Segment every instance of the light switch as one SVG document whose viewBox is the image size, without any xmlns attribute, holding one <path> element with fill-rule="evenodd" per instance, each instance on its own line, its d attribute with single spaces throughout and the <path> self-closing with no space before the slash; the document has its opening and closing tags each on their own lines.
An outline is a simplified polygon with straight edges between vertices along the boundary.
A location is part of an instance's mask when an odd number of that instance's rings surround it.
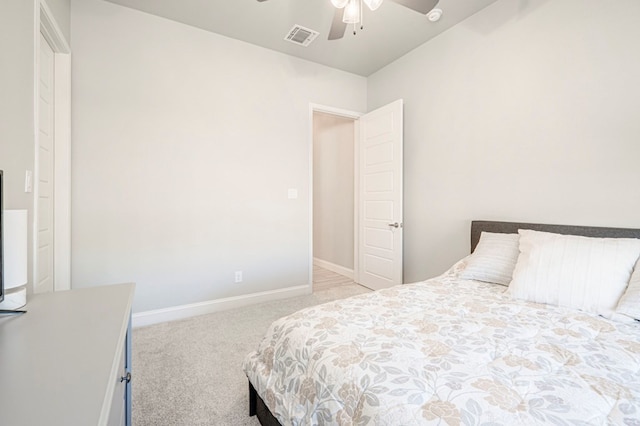
<svg viewBox="0 0 640 426">
<path fill-rule="evenodd" d="M 288 188 L 288 199 L 297 199 L 298 197 L 298 190 L 294 188 L 290 188 L 289 190 Z"/>
<path fill-rule="evenodd" d="M 29 170 L 26 170 L 25 175 L 25 193 L 31 193 L 33 190 L 33 172 Z"/>
</svg>

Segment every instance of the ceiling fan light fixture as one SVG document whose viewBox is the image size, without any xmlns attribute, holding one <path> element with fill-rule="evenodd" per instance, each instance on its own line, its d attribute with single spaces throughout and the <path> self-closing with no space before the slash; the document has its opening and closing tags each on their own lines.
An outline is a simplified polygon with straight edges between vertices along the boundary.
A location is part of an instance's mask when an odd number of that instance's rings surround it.
<svg viewBox="0 0 640 426">
<path fill-rule="evenodd" d="M 349 24 L 354 24 L 360 22 L 360 0 L 349 0 L 345 8 L 343 18 L 343 22 Z"/>
<path fill-rule="evenodd" d="M 337 8 L 340 9 L 344 8 L 347 4 L 350 1 L 348 0 L 331 0 L 332 5 Z"/>
<path fill-rule="evenodd" d="M 374 11 L 378 9 L 382 3 L 384 1 L 382 0 L 364 0 L 364 3 L 368 6 L 370 10 Z"/>
</svg>

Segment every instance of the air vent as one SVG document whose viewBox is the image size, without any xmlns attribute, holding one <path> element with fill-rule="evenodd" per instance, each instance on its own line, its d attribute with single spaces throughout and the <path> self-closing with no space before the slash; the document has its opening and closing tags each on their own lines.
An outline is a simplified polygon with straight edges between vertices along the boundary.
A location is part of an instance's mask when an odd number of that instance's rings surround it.
<svg viewBox="0 0 640 426">
<path fill-rule="evenodd" d="M 318 36 L 319 32 L 298 25 L 294 25 L 294 26 L 290 31 L 285 38 L 285 40 L 292 42 L 292 43 L 306 47 Z"/>
</svg>

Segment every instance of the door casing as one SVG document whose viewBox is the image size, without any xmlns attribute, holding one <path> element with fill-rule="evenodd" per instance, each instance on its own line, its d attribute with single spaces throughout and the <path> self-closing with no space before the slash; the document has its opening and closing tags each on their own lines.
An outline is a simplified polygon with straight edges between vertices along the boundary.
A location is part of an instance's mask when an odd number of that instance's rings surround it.
<svg viewBox="0 0 640 426">
<path fill-rule="evenodd" d="M 71 147 L 70 143 L 71 125 L 71 49 L 45 0 L 36 0 L 34 34 L 34 131 L 35 139 L 34 168 L 36 172 L 33 178 L 34 187 L 33 202 L 33 230 L 32 235 L 33 255 L 32 276 L 35 278 L 38 265 L 37 242 L 38 219 L 36 213 L 38 209 L 38 167 L 39 125 L 40 35 L 41 33 L 53 49 L 55 58 L 54 63 L 54 112 L 54 208 L 54 291 L 71 289 L 71 257 L 70 189 Z"/>
</svg>

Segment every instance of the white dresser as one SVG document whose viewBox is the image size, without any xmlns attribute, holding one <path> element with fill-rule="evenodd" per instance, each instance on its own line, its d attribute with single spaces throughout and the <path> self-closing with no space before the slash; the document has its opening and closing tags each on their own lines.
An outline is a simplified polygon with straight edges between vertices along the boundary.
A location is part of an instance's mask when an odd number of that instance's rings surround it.
<svg viewBox="0 0 640 426">
<path fill-rule="evenodd" d="M 131 425 L 131 309 L 135 284 L 113 285 L 31 296 L 25 308 L 29 312 L 16 316 L 0 316 L 0 425 L 13 426 L 59 426 Z"/>
</svg>

